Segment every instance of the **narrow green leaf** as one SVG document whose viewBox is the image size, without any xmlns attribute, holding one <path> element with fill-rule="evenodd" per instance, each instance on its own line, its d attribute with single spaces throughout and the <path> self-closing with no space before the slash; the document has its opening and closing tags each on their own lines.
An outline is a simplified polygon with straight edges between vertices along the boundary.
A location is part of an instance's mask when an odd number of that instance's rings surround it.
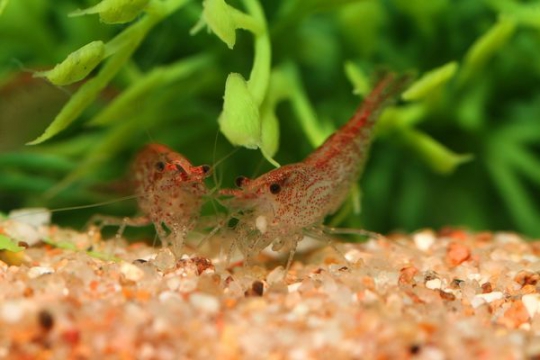
<svg viewBox="0 0 540 360">
<path fill-rule="evenodd" d="M 156 68 L 149 73 L 141 77 L 131 86 L 124 91 L 118 96 L 102 111 L 93 119 L 88 123 L 91 125 L 106 125 L 126 120 L 126 114 L 128 114 L 150 93 L 159 87 L 163 87 L 173 82 L 189 76 L 207 66 L 211 63 L 211 58 L 207 55 L 202 55 L 180 60 L 174 64 L 168 66 Z"/>
<path fill-rule="evenodd" d="M 35 145 L 46 141 L 60 132 L 70 125 L 95 99 L 101 90 L 105 88 L 111 80 L 125 64 L 132 55 L 151 28 L 166 16 L 173 12 L 186 3 L 187 0 L 169 0 L 171 1 L 155 3 L 162 11 L 156 11 L 148 14 L 122 32 L 106 44 L 105 56 L 111 56 L 96 76 L 82 85 L 79 89 L 71 98 L 41 136 L 31 142 L 26 145 Z"/>
<path fill-rule="evenodd" d="M 476 132 L 482 129 L 488 121 L 486 114 L 486 98 L 490 90 L 490 84 L 479 79 L 473 85 L 465 88 L 461 91 L 461 101 L 457 101 L 456 114 L 456 120 L 462 129 L 467 130 L 471 132 L 475 131 Z"/>
<path fill-rule="evenodd" d="M 521 184 L 515 173 L 513 173 L 507 164 L 502 163 L 498 157 L 489 158 L 486 163 L 491 174 L 492 181 L 499 189 L 499 194 L 507 205 L 513 219 L 521 231 L 537 236 L 540 235 L 537 225 L 540 214 L 534 206 L 533 197 L 529 195 Z"/>
<path fill-rule="evenodd" d="M 20 169 L 24 169 L 46 171 L 67 171 L 73 168 L 75 164 L 64 157 L 58 155 L 43 153 L 31 153 L 29 152 L 25 153 L 19 152 L 17 153 L 10 153 L 0 154 L 0 168 L 4 169 L 8 167 L 12 167 Z"/>
<path fill-rule="evenodd" d="M 371 89 L 368 78 L 364 72 L 355 64 L 350 61 L 346 61 L 344 65 L 346 75 L 349 80 L 353 86 L 353 93 L 356 95 L 364 96 L 368 94 Z"/>
<path fill-rule="evenodd" d="M 2 15 L 2 14 L 9 2 L 9 0 L 0 0 L 0 15 Z"/>
<path fill-rule="evenodd" d="M 424 102 L 418 103 L 411 103 L 401 106 L 391 106 L 385 109 L 385 110 L 381 115 L 376 125 L 376 130 L 377 136 L 385 136 L 395 131 L 398 131 L 403 128 L 410 128 L 424 120 L 427 110 Z"/>
<path fill-rule="evenodd" d="M 482 68 L 486 63 L 510 38 L 516 30 L 516 24 L 514 20 L 508 17 L 501 16 L 497 22 L 486 33 L 476 40 L 465 55 L 461 73 L 460 76 L 460 84 L 467 80 L 476 72 Z"/>
<path fill-rule="evenodd" d="M 458 66 L 456 62 L 451 62 L 440 67 L 425 73 L 420 79 L 415 82 L 402 94 L 402 98 L 407 101 L 411 101 L 420 100 L 428 96 L 438 89 L 452 78 L 458 69 Z"/>
<path fill-rule="evenodd" d="M 308 98 L 305 90 L 302 84 L 295 65 L 290 62 L 288 62 L 282 66 L 285 75 L 288 79 L 287 81 L 290 87 L 289 92 L 289 98 L 294 112 L 299 120 L 303 130 L 307 136 L 308 140 L 313 147 L 320 146 L 330 134 L 330 132 L 326 131 L 321 124 Z"/>
<path fill-rule="evenodd" d="M 277 118 L 273 110 L 261 110 L 261 150 L 267 159 L 274 165 L 280 165 L 271 158 L 276 154 L 279 146 L 279 123 Z"/>
<path fill-rule="evenodd" d="M 254 59 L 252 68 L 249 79 L 247 82 L 249 90 L 254 100 L 259 107 L 261 105 L 267 93 L 271 70 L 271 48 L 270 37 L 267 30 L 265 15 L 258 0 L 243 0 L 246 7 L 249 13 L 260 27 L 259 33 L 255 33 L 254 50 Z"/>
<path fill-rule="evenodd" d="M 425 133 L 412 129 L 404 129 L 401 133 L 406 141 L 431 168 L 434 171 L 441 174 L 449 174 L 453 172 L 458 165 L 470 161 L 473 157 L 469 154 L 457 154 L 448 149 Z"/>
<path fill-rule="evenodd" d="M 530 181 L 534 183 L 538 186 L 540 186 L 540 159 L 533 156 L 531 152 L 527 151 L 524 147 L 516 144 L 516 145 L 507 148 L 506 153 L 507 151 L 506 157 L 507 156 L 512 167 L 521 172 L 523 175 L 528 177 Z"/>
</svg>

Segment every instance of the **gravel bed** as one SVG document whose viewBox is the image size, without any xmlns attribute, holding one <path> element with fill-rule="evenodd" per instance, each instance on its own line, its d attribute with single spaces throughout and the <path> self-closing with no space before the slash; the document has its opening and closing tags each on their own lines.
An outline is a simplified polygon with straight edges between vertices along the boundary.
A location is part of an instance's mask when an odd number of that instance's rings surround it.
<svg viewBox="0 0 540 360">
<path fill-rule="evenodd" d="M 225 265 L 220 257 L 208 258 L 190 251 L 178 261 L 168 249 L 154 248 L 142 243 L 127 244 L 124 240 L 103 240 L 98 232 L 81 233 L 52 226 L 39 226 L 29 243 L 19 243 L 26 249 L 19 252 L 0 251 L 0 359 L 334 359 L 509 359 L 540 358 L 540 242 L 527 242 L 513 233 L 472 233 L 457 229 L 425 230 L 409 235 L 393 235 L 359 244 L 338 244 L 334 247 L 326 246 L 298 255 L 288 273 L 284 273 L 283 262 L 262 255 L 255 266 Z M 12 220 L 0 223 L 0 234 L 10 234 L 26 226 Z"/>
</svg>

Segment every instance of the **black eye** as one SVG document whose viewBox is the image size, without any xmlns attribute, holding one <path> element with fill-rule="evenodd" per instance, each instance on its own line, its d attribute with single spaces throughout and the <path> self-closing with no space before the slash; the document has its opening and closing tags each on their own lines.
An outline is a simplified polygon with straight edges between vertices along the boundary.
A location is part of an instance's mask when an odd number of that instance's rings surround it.
<svg viewBox="0 0 540 360">
<path fill-rule="evenodd" d="M 240 176 L 235 179 L 235 185 L 238 187 L 242 187 L 243 184 L 246 179 L 246 177 L 242 176 Z"/>
<path fill-rule="evenodd" d="M 272 183 L 269 187 L 269 189 L 272 194 L 276 194 L 280 192 L 281 190 L 281 186 L 277 183 Z"/>
<path fill-rule="evenodd" d="M 165 168 L 165 163 L 160 161 L 155 164 L 155 169 L 160 172 L 162 172 Z"/>
<path fill-rule="evenodd" d="M 202 170 L 205 174 L 209 172 L 211 169 L 212 168 L 208 165 L 202 165 Z"/>
</svg>

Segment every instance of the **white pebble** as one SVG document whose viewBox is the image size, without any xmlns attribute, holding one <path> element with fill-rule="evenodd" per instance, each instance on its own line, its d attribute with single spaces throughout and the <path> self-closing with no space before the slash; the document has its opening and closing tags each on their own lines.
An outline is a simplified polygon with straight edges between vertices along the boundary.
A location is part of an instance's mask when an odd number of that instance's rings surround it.
<svg viewBox="0 0 540 360">
<path fill-rule="evenodd" d="M 540 298 L 540 294 L 527 294 L 522 296 L 522 301 L 531 319 L 537 313 L 539 309 Z"/>
<path fill-rule="evenodd" d="M 474 297 L 471 301 L 471 307 L 472 305 L 474 309 L 485 303 L 490 303 L 496 300 L 501 300 L 504 296 L 502 292 L 492 292 L 490 293 L 482 294 L 478 294 L 474 296 Z"/>
<path fill-rule="evenodd" d="M 154 265 L 161 271 L 165 271 L 175 266 L 176 262 L 174 254 L 172 253 L 170 249 L 166 248 L 160 250 L 159 251 L 156 256 L 154 261 Z M 182 259 L 186 259 L 183 256 Z"/>
<path fill-rule="evenodd" d="M 171 291 L 175 291 L 180 287 L 181 283 L 181 281 L 179 277 L 172 277 L 167 280 L 167 286 Z"/>
<path fill-rule="evenodd" d="M 256 227 L 261 233 L 262 234 L 266 233 L 267 229 L 267 220 L 265 216 L 258 216 L 256 219 L 255 224 L 256 222 Z"/>
<path fill-rule="evenodd" d="M 418 249 L 425 252 L 429 250 L 434 243 L 435 242 L 435 238 L 433 232 L 429 231 L 422 231 L 424 232 L 417 233 L 415 234 L 413 239 L 415 244 Z"/>
<path fill-rule="evenodd" d="M 28 224 L 36 228 L 42 226 L 50 224 L 51 218 L 51 213 L 48 209 L 44 208 L 26 208 L 13 210 L 8 214 L 9 219 L 15 220 L 18 222 Z"/>
<path fill-rule="evenodd" d="M 283 282 L 286 274 L 283 268 L 284 267 L 278 266 L 267 275 L 267 283 L 270 285 Z"/>
<path fill-rule="evenodd" d="M 425 284 L 426 288 L 433 290 L 437 289 L 441 289 L 442 283 L 440 279 L 435 278 L 435 279 L 428 280 Z"/>
<path fill-rule="evenodd" d="M 0 315 L 3 321 L 7 323 L 15 323 L 19 322 L 22 318 L 25 311 L 24 307 L 22 303 L 17 301 L 7 301 L 3 303 L 0 309 Z"/>
<path fill-rule="evenodd" d="M 438 360 L 443 360 L 447 357 L 446 356 L 443 351 L 439 349 L 434 346 L 427 346 L 422 350 L 422 354 L 421 354 L 423 359 Z"/>
<path fill-rule="evenodd" d="M 467 279 L 471 280 L 475 280 L 479 282 L 481 282 L 482 278 L 481 274 L 477 273 L 471 273 L 467 275 Z M 487 281 L 482 281 L 482 283 L 485 282 Z"/>
<path fill-rule="evenodd" d="M 37 266 L 29 269 L 27 274 L 30 279 L 32 279 L 36 278 L 45 274 L 49 274 L 54 273 L 54 271 L 51 267 Z"/>
<path fill-rule="evenodd" d="M 37 244 L 42 239 L 42 235 L 37 228 L 32 225 L 20 221 L 8 220 L 2 224 L 4 232 L 9 237 L 13 239 L 24 239 L 24 242 L 31 246 Z"/>
<path fill-rule="evenodd" d="M 178 293 L 170 291 L 164 291 L 160 293 L 158 297 L 161 302 L 165 302 L 172 299 L 173 300 L 181 300 L 180 295 L 179 297 Z"/>
<path fill-rule="evenodd" d="M 298 290 L 302 284 L 302 282 L 298 282 L 294 283 L 293 283 L 289 285 L 288 286 L 288 292 L 291 293 L 297 292 Z"/>
<path fill-rule="evenodd" d="M 212 314 L 218 313 L 220 306 L 219 301 L 214 297 L 206 294 L 200 293 L 193 293 L 190 297 L 190 303 L 199 310 Z"/>
<path fill-rule="evenodd" d="M 363 253 L 357 249 L 355 248 L 354 248 L 350 250 L 344 255 L 347 261 L 351 263 L 356 263 L 363 258 Z"/>
<path fill-rule="evenodd" d="M 144 271 L 142 270 L 138 267 L 137 266 L 130 263 L 124 262 L 121 266 L 120 270 L 127 280 L 133 281 L 136 282 L 142 279 L 144 275 Z"/>
</svg>

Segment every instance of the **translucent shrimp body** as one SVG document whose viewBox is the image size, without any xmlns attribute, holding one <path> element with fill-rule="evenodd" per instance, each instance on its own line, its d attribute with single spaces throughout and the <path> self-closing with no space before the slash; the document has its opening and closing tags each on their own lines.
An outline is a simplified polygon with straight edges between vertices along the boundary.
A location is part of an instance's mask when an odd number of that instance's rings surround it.
<svg viewBox="0 0 540 360">
<path fill-rule="evenodd" d="M 179 248 L 183 245 L 183 241 L 188 232 L 194 228 L 199 218 L 200 211 L 204 201 L 203 197 L 208 191 L 203 180 L 211 174 L 209 165 L 194 166 L 182 155 L 163 145 L 157 144 L 149 144 L 140 151 L 135 160 L 133 166 L 134 181 L 139 208 L 144 215 L 143 219 L 153 223 L 164 246 L 170 243 Z"/>
<path fill-rule="evenodd" d="M 237 182 L 241 189 L 224 189 L 221 194 L 233 196 L 228 201 L 228 205 L 235 210 L 239 221 L 236 227 L 238 234 L 238 246 L 248 260 L 273 242 L 274 251 L 286 247 L 293 252 L 306 230 L 322 225 L 325 217 L 335 212 L 345 200 L 353 184 L 359 179 L 365 164 L 372 137 L 373 127 L 381 112 L 401 90 L 406 82 L 404 78 L 397 78 L 391 74 L 381 80 L 367 97 L 351 119 L 302 162 L 288 165 L 271 171 L 253 180 L 241 177 Z"/>
</svg>

